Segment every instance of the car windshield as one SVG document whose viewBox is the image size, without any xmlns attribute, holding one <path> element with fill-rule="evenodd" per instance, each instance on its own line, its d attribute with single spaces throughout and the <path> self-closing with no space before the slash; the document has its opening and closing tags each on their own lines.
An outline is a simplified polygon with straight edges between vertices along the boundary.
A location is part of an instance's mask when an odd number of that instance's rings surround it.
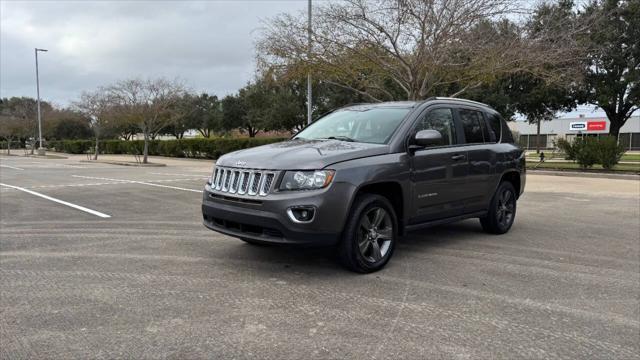
<svg viewBox="0 0 640 360">
<path fill-rule="evenodd" d="M 369 143 L 384 144 L 388 142 L 395 130 L 410 110 L 410 108 L 377 108 L 353 108 L 340 110 L 332 113 L 318 120 L 300 132 L 293 138 L 310 140 L 323 139 L 335 139 L 339 140 Z"/>
</svg>

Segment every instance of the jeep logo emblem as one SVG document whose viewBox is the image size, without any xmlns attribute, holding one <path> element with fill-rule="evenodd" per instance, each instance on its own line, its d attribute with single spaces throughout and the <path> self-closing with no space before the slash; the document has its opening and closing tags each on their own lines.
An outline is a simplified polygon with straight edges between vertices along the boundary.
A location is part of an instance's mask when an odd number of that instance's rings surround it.
<svg viewBox="0 0 640 360">
<path fill-rule="evenodd" d="M 246 167 L 247 163 L 244 161 L 238 161 L 234 164 L 238 167 Z"/>
</svg>

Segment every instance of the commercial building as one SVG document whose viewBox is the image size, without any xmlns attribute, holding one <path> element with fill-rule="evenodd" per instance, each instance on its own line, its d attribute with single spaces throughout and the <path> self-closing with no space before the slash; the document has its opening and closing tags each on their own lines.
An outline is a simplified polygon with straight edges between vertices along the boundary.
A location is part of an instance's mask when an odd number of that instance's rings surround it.
<svg viewBox="0 0 640 360">
<path fill-rule="evenodd" d="M 577 136 L 601 136 L 609 134 L 609 121 L 606 116 L 586 116 L 582 115 L 577 117 L 566 117 L 542 122 L 540 128 L 540 148 L 553 149 L 556 139 L 563 138 L 571 142 Z M 640 115 L 635 115 L 630 117 L 620 131 L 618 139 L 621 144 L 625 146 L 628 150 L 640 150 Z M 523 148 L 530 149 L 535 149 L 537 142 L 537 124 L 530 124 L 524 120 L 518 120 L 509 123 L 510 128 L 518 138 L 520 144 Z"/>
</svg>

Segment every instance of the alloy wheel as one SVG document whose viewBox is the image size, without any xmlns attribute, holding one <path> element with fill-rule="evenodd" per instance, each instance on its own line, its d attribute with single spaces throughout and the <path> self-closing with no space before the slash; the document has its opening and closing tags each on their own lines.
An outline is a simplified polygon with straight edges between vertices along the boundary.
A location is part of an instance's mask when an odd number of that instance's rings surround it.
<svg viewBox="0 0 640 360">
<path fill-rule="evenodd" d="M 390 216 L 387 211 L 380 207 L 375 207 L 368 210 L 361 218 L 358 230 L 358 245 L 360 253 L 368 262 L 375 263 L 379 261 L 385 257 L 389 251 L 391 243 L 393 239 L 393 223 Z"/>
<path fill-rule="evenodd" d="M 505 228 L 510 226 L 514 218 L 515 208 L 515 197 L 510 189 L 504 189 L 501 193 L 498 199 L 496 218 L 501 227 Z"/>
</svg>

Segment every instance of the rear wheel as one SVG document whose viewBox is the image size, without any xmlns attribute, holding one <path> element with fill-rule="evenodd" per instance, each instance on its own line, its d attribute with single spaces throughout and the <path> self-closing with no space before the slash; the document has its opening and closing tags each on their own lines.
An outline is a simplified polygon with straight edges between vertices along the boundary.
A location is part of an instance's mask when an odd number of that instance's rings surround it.
<svg viewBox="0 0 640 360">
<path fill-rule="evenodd" d="M 378 195 L 367 194 L 359 196 L 355 201 L 349 219 L 346 224 L 341 242 L 338 250 L 341 263 L 353 272 L 368 273 L 382 269 L 390 259 L 394 250 L 397 236 L 397 219 L 392 206 L 386 198 Z"/>
<path fill-rule="evenodd" d="M 506 181 L 501 183 L 493 197 L 490 204 L 488 214 L 484 217 L 480 219 L 481 225 L 486 232 L 494 234 L 503 234 L 509 231 L 514 221 L 516 213 L 516 192 L 514 186 L 509 182 Z"/>
</svg>

